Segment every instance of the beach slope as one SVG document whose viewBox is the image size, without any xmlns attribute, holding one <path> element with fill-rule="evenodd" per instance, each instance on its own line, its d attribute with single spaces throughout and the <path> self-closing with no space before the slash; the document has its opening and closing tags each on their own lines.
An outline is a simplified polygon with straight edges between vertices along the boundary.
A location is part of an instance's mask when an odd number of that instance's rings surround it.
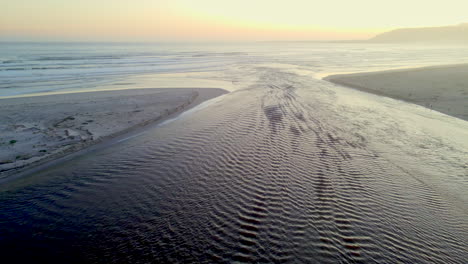
<svg viewBox="0 0 468 264">
<path fill-rule="evenodd" d="M 468 120 L 468 65 L 454 65 L 406 69 L 395 70 L 376 72 L 350 74 L 334 75 L 328 76 L 324 79 L 333 83 L 350 87 L 372 93 L 386 96 L 414 103 L 461 119 Z"/>
</svg>

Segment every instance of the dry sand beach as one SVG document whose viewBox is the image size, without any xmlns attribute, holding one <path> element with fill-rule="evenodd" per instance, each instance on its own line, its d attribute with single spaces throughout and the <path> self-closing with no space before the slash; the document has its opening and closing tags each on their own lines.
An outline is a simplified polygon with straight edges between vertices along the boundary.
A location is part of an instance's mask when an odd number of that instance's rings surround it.
<svg viewBox="0 0 468 264">
<path fill-rule="evenodd" d="M 453 65 L 406 69 L 363 73 L 332 75 L 324 79 L 337 84 L 342 85 L 373 93 L 407 101 L 462 119 L 468 120 L 468 64 L 462 65 Z"/>
<path fill-rule="evenodd" d="M 2 122 L 0 126 L 0 174 L 7 175 L 18 172 L 17 168 L 22 168 L 28 165 L 41 163 L 79 150 L 94 144 L 160 120 L 168 116 L 208 99 L 224 94 L 224 90 L 215 88 L 205 89 L 200 88 L 192 89 L 187 88 L 181 89 L 172 88 L 170 89 L 141 89 L 75 93 L 0 99 L 0 118 Z"/>
</svg>

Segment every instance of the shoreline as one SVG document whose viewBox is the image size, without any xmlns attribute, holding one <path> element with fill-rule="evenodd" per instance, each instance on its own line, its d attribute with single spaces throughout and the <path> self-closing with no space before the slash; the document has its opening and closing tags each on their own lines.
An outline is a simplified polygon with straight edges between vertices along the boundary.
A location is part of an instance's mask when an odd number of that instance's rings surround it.
<svg viewBox="0 0 468 264">
<path fill-rule="evenodd" d="M 415 68 L 397 69 L 381 71 L 346 74 L 330 75 L 322 79 L 335 84 L 352 88 L 366 92 L 412 103 L 458 118 L 468 121 L 468 87 L 468 64 L 458 64 L 454 65 L 441 65 Z"/>
<path fill-rule="evenodd" d="M 65 98 L 70 96 L 75 97 L 97 96 L 101 96 L 101 99 L 113 99 L 112 103 L 112 107 L 118 108 L 126 104 L 128 107 L 128 101 L 146 103 L 155 96 L 160 96 L 162 100 L 172 100 L 178 104 L 171 108 L 166 108 L 167 106 L 159 106 L 157 102 L 151 104 L 152 110 L 164 108 L 158 112 L 150 112 L 151 118 L 130 118 L 126 120 L 121 119 L 108 121 L 101 127 L 95 129 L 98 133 L 96 138 L 81 138 L 74 141 L 64 147 L 58 147 L 55 151 L 41 157 L 34 157 L 24 162 L 17 165 L 15 160 L 14 167 L 6 169 L 0 166 L 0 184 L 38 171 L 75 157 L 119 142 L 127 138 L 138 134 L 165 121 L 175 117 L 209 100 L 228 93 L 226 90 L 218 88 L 146 88 L 144 89 L 118 90 L 114 91 L 92 92 L 88 92 L 59 95 L 61 94 L 29 97 L 23 97 L 18 100 L 25 100 L 32 101 L 32 104 L 37 104 L 37 99 L 56 99 L 52 97 L 60 97 Z M 75 137 L 77 136 L 75 127 L 65 129 L 67 137 L 72 132 Z M 10 105 L 15 105 L 15 103 L 8 102 L 2 105 L 4 99 L 0 99 L 0 108 Z M 5 143 L 0 146 L 0 154 L 4 154 L 5 151 Z M 129 125 L 123 127 L 115 126 L 118 123 L 124 123 Z M 143 112 L 146 106 L 141 106 L 136 112 Z M 139 93 L 140 99 L 130 93 Z M 0 131 L 4 130 L 6 126 L 1 126 Z M 108 133 L 101 133 L 104 128 Z M 60 141 L 65 140 L 61 136 Z M 61 109 L 57 109 L 57 114 Z M 93 109 L 84 109 L 90 111 Z M 52 130 L 49 127 L 47 131 Z M 85 131 L 89 133 L 90 129 Z M 121 100 L 114 100 L 117 98 Z M 19 104 L 24 103 L 20 101 Z"/>
</svg>

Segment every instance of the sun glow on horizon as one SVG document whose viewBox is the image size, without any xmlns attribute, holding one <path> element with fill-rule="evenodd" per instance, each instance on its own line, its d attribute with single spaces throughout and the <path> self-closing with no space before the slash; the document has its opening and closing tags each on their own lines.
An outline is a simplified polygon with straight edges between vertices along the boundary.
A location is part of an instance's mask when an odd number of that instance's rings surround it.
<svg viewBox="0 0 468 264">
<path fill-rule="evenodd" d="M 384 1 L 359 0 L 351 1 L 332 0 L 324 1 L 303 0 L 275 1 L 260 0 L 252 1 L 243 0 L 231 1 L 200 0 L 196 1 L 184 0 L 103 0 L 99 1 L 87 0 L 74 1 L 60 0 L 19 0 L 3 3 L 0 12 L 0 40 L 18 39 L 43 40 L 99 40 L 190 41 L 219 40 L 223 41 L 308 40 L 365 39 L 384 31 L 401 27 L 441 26 L 467 22 L 468 3 L 463 0 L 449 0 L 442 2 L 431 2 L 419 0 L 408 1 L 404 0 Z"/>
</svg>

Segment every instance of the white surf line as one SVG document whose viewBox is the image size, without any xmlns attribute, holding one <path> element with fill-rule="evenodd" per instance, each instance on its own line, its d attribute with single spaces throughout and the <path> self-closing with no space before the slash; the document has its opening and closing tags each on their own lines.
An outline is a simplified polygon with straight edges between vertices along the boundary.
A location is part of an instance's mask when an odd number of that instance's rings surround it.
<svg viewBox="0 0 468 264">
<path fill-rule="evenodd" d="M 206 101 L 188 110 L 181 113 L 177 116 L 173 118 L 166 120 L 157 125 L 156 127 L 161 127 L 168 124 L 173 122 L 179 119 L 183 118 L 192 114 L 196 112 L 209 106 L 210 105 L 219 101 L 226 95 L 230 93 L 228 93 L 223 95 L 222 95 L 212 99 Z"/>
<path fill-rule="evenodd" d="M 141 132 L 137 134 L 129 136 L 129 137 L 124 138 L 117 141 L 116 143 L 118 143 L 128 140 L 132 138 L 134 138 L 141 135 L 146 133 L 146 130 L 145 132 Z"/>
<path fill-rule="evenodd" d="M 212 104 L 217 102 L 221 100 L 226 94 L 219 96 L 201 103 L 198 105 L 188 110 L 181 113 L 175 117 L 170 119 L 168 119 L 156 125 L 155 127 L 161 127 L 177 120 L 188 116 L 198 111 L 207 107 Z M 138 133 L 119 140 L 115 143 L 118 143 L 123 142 L 128 140 L 142 135 L 146 133 L 147 133 L 147 131 L 143 131 L 143 132 Z"/>
</svg>

